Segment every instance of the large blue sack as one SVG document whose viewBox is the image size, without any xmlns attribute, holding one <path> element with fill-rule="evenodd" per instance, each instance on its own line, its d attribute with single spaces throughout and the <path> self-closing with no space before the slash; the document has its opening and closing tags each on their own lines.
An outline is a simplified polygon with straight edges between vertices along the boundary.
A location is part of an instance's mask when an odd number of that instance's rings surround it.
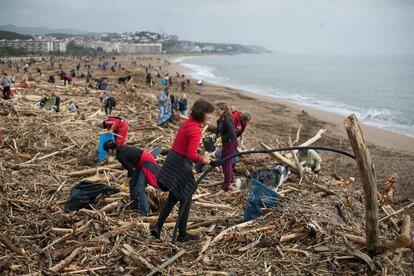
<svg viewBox="0 0 414 276">
<path fill-rule="evenodd" d="M 107 159 L 108 155 L 107 153 L 103 148 L 104 143 L 109 140 L 114 140 L 114 134 L 110 133 L 104 133 L 99 135 L 98 153 L 98 162 L 100 162 L 106 159 Z"/>
<path fill-rule="evenodd" d="M 256 179 L 252 179 L 252 184 L 247 201 L 247 205 L 245 210 L 244 215 L 243 221 L 249 221 L 255 219 L 261 215 L 261 208 L 268 208 L 273 207 L 279 204 L 278 193 L 274 191 Z"/>
</svg>

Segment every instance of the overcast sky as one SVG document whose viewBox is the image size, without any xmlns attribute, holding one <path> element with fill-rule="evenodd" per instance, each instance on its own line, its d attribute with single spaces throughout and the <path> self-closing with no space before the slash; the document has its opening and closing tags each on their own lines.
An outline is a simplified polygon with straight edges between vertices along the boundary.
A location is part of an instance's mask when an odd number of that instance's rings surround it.
<svg viewBox="0 0 414 276">
<path fill-rule="evenodd" d="M 262 45 L 276 52 L 289 53 L 393 54 L 414 54 L 414 0 L 202 0 L 120 0 L 116 1 L 106 0 L 69 0 L 65 1 L 47 0 L 1 0 L 0 25 L 12 24 L 20 26 L 42 26 L 52 28 L 73 28 L 83 30 L 100 32 L 111 31 L 116 32 L 148 30 L 178 35 L 180 39 L 209 42 L 225 42 Z"/>
</svg>

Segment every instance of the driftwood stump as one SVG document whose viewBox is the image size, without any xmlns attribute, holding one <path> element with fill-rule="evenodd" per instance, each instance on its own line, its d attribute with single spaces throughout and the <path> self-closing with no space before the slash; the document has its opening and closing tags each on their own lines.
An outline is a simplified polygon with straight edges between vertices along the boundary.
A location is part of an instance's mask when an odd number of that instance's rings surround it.
<svg viewBox="0 0 414 276">
<path fill-rule="evenodd" d="M 378 214 L 377 191 L 377 187 L 374 166 L 371 161 L 371 159 L 361 128 L 355 115 L 351 114 L 345 121 L 344 123 L 357 163 L 358 168 L 362 179 L 365 201 L 366 217 L 366 232 L 367 248 L 369 255 L 373 256 L 379 253 L 379 231 Z"/>
</svg>

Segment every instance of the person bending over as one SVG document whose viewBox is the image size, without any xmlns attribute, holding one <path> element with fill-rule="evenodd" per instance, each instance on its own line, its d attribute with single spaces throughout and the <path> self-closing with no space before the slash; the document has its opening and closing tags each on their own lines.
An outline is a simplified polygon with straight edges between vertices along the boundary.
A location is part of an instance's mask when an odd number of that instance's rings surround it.
<svg viewBox="0 0 414 276">
<path fill-rule="evenodd" d="M 105 120 L 97 120 L 95 125 L 101 128 L 106 129 L 111 132 L 114 133 L 115 139 L 115 143 L 119 146 L 123 146 L 125 143 L 129 127 L 127 122 L 124 117 L 112 116 Z"/>
<path fill-rule="evenodd" d="M 156 175 L 159 169 L 157 162 L 151 153 L 141 149 L 129 146 L 123 146 L 119 147 L 114 141 L 110 140 L 104 143 L 103 148 L 110 156 L 114 156 L 128 172 L 129 183 L 131 204 L 130 207 L 137 210 L 144 216 L 148 216 L 149 212 L 149 205 L 147 195 L 144 188 L 149 184 L 157 189 L 157 184 Z"/>
</svg>

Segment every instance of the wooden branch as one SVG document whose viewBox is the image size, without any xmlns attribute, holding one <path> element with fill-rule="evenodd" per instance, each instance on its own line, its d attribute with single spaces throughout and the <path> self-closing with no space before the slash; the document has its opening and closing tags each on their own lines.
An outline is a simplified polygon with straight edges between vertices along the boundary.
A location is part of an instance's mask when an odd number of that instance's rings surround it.
<svg viewBox="0 0 414 276">
<path fill-rule="evenodd" d="M 392 241 L 388 241 L 384 244 L 387 248 L 395 250 L 395 249 L 404 248 L 410 248 L 411 246 L 411 235 L 410 233 L 411 219 L 409 215 L 405 215 L 403 221 L 399 237 Z"/>
<path fill-rule="evenodd" d="M 364 137 L 356 116 L 352 114 L 345 120 L 344 125 L 353 149 L 362 181 L 365 198 L 366 220 L 366 226 L 367 248 L 368 252 L 372 257 L 378 253 L 379 245 L 379 233 L 378 214 L 377 191 L 375 171 L 373 166 L 369 152 L 366 145 Z"/>
<path fill-rule="evenodd" d="M 114 169 L 122 169 L 122 165 L 117 163 L 113 164 L 112 164 L 105 166 L 101 166 L 96 168 L 92 168 L 79 171 L 72 172 L 68 174 L 67 175 L 67 176 L 72 177 L 77 176 L 81 176 L 85 175 L 94 174 L 101 170 Z"/>
<path fill-rule="evenodd" d="M 298 151 L 294 150 L 292 151 L 291 151 L 293 158 L 295 164 L 300 178 L 301 180 L 303 177 L 303 168 L 299 161 L 299 160 L 296 154 L 297 152 Z M 293 143 L 292 142 L 291 137 L 289 137 L 289 146 L 293 147 Z"/>
<path fill-rule="evenodd" d="M 6 248 L 7 248 L 11 251 L 19 255 L 23 255 L 23 251 L 15 246 L 11 240 L 6 237 L 6 236 L 1 233 L 0 234 L 0 242 L 4 244 Z"/>
<path fill-rule="evenodd" d="M 141 256 L 135 251 L 133 249 L 129 244 L 123 244 L 123 248 L 121 250 L 124 254 L 128 256 L 135 264 L 140 265 L 144 265 L 147 269 L 152 270 L 156 269 L 155 268 L 152 264 L 149 263 L 146 259 Z"/>
<path fill-rule="evenodd" d="M 297 146 L 303 147 L 312 145 L 315 142 L 321 138 L 323 133 L 326 132 L 326 129 L 320 129 L 314 136 L 303 143 Z M 287 153 L 286 156 L 287 158 L 291 158 L 292 157 L 290 153 Z M 294 142 L 293 144 L 295 144 Z"/>
<path fill-rule="evenodd" d="M 226 209 L 233 209 L 233 207 L 229 205 L 219 204 L 206 203 L 202 202 L 195 201 L 194 204 L 199 206 L 209 208 Z"/>
<path fill-rule="evenodd" d="M 40 161 L 48 158 L 58 154 L 62 153 L 75 147 L 77 145 L 73 145 L 71 146 L 70 146 L 61 150 L 57 151 L 54 152 L 46 155 L 36 159 L 38 160 L 36 161 Z"/>
<path fill-rule="evenodd" d="M 413 202 L 409 204 L 390 214 L 380 219 L 379 218 L 379 222 L 381 222 L 393 216 L 398 214 L 411 207 L 414 206 L 414 202 Z"/>
<path fill-rule="evenodd" d="M 297 172 L 296 164 L 289 159 L 285 157 L 281 154 L 277 152 L 276 152 L 269 153 L 283 163 L 287 165 L 291 168 L 293 172 Z M 267 149 L 270 149 L 271 147 L 265 144 L 266 143 L 261 143 L 262 146 Z"/>
<path fill-rule="evenodd" d="M 326 129 L 320 129 L 317 133 L 317 134 L 305 142 L 299 145 L 300 146 L 302 147 L 311 145 L 312 144 L 318 140 L 322 137 L 322 134 L 326 132 Z"/>
<path fill-rule="evenodd" d="M 100 209 L 101 212 L 108 212 L 114 209 L 115 209 L 121 204 L 120 201 L 117 201 L 113 202 L 107 205 Z"/>
<path fill-rule="evenodd" d="M 335 192 L 319 184 L 312 182 L 313 185 L 320 190 L 330 195 L 335 195 L 339 197 L 339 196 L 340 195 Z"/>
<path fill-rule="evenodd" d="M 56 272 L 58 272 L 71 263 L 72 261 L 77 255 L 80 252 L 81 248 L 79 247 L 80 248 L 76 248 L 67 258 L 63 260 L 59 263 L 49 269 L 50 271 L 58 273 Z"/>
<path fill-rule="evenodd" d="M 303 237 L 307 235 L 307 232 L 305 231 L 299 231 L 301 232 L 297 232 L 284 235 L 280 238 L 280 243 L 285 242 L 297 239 Z"/>
<path fill-rule="evenodd" d="M 186 253 L 186 251 L 187 250 L 183 249 L 180 251 L 172 257 L 170 258 L 159 266 L 153 270 L 146 276 L 150 276 L 155 275 L 155 274 L 163 269 L 174 262 L 180 257 Z"/>
<path fill-rule="evenodd" d="M 254 220 L 249 221 L 245 222 L 244 222 L 230 227 L 224 230 L 220 233 L 212 240 L 211 244 L 214 244 L 220 241 L 224 238 L 224 236 L 236 230 L 238 230 L 249 225 L 254 223 Z"/>
<path fill-rule="evenodd" d="M 311 256 L 310 255 L 310 253 L 306 251 L 294 248 L 282 248 L 283 251 L 288 252 L 296 253 L 300 253 L 306 256 L 307 257 Z"/>
<path fill-rule="evenodd" d="M 302 124 L 301 123 L 297 131 L 295 140 L 291 143 L 294 145 L 297 144 L 299 142 L 301 129 L 302 128 Z"/>
<path fill-rule="evenodd" d="M 345 234 L 346 239 L 347 239 L 362 245 L 366 245 L 366 239 L 363 237 L 358 236 L 350 234 Z"/>
</svg>

